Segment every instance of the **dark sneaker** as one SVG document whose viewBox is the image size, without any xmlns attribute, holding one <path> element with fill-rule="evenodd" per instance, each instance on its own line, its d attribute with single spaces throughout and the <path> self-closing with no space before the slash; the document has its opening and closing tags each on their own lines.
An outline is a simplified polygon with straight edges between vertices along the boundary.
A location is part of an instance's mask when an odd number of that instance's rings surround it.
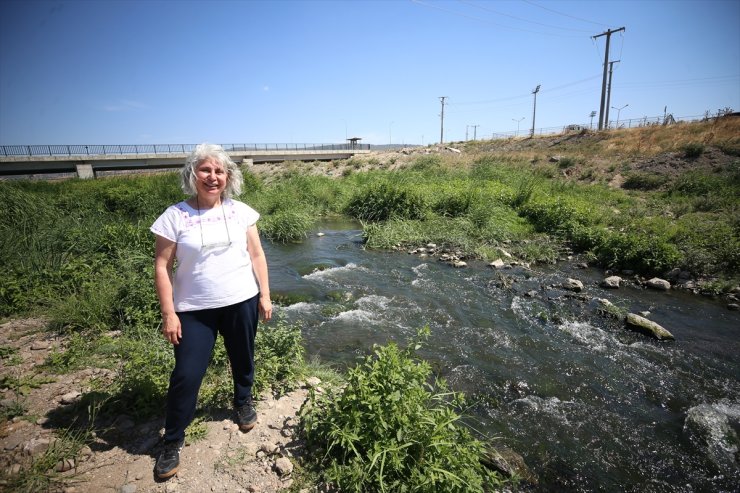
<svg viewBox="0 0 740 493">
<path fill-rule="evenodd" d="M 236 421 L 241 431 L 249 431 L 254 427 L 257 421 L 257 415 L 252 401 L 248 400 L 246 403 L 236 408 Z"/>
<path fill-rule="evenodd" d="M 165 442 L 164 447 L 156 462 L 155 469 L 155 473 L 159 479 L 166 479 L 171 477 L 177 473 L 179 468 L 179 462 L 180 452 L 184 444 L 184 439 L 176 442 Z"/>
</svg>

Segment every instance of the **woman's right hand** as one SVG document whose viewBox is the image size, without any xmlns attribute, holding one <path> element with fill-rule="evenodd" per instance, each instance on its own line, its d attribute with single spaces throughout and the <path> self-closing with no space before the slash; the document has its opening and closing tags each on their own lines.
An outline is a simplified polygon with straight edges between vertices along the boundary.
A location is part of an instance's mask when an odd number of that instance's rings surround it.
<svg viewBox="0 0 740 493">
<path fill-rule="evenodd" d="M 174 345 L 178 345 L 182 335 L 181 324 L 179 318 L 176 313 L 168 313 L 162 315 L 162 333 L 165 339 Z"/>
</svg>

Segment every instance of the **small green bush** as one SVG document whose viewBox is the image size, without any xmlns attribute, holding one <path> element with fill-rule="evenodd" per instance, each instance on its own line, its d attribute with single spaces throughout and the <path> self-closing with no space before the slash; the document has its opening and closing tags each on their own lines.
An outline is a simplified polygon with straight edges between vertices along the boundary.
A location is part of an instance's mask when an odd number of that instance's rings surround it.
<svg viewBox="0 0 740 493">
<path fill-rule="evenodd" d="M 669 181 L 667 176 L 655 173 L 644 173 L 637 172 L 628 174 L 621 188 L 635 190 L 654 190 L 660 188 Z"/>
<path fill-rule="evenodd" d="M 308 214 L 300 210 L 280 210 L 270 215 L 263 217 L 259 224 L 261 235 L 272 241 L 280 243 L 298 242 L 306 238 L 309 231 L 314 227 L 314 222 Z"/>
<path fill-rule="evenodd" d="M 704 144 L 698 143 L 690 143 L 683 146 L 682 149 L 684 154 L 684 158 L 693 159 L 697 158 L 703 154 L 705 150 Z"/>
<path fill-rule="evenodd" d="M 349 201 L 345 209 L 345 213 L 362 221 L 385 221 L 392 218 L 405 219 L 422 219 L 425 215 L 427 207 L 422 196 L 409 187 L 385 182 L 370 185 L 356 193 Z"/>
<path fill-rule="evenodd" d="M 677 266 L 682 258 L 678 249 L 665 238 L 649 233 L 633 232 L 635 233 L 613 233 L 606 235 L 601 244 L 597 245 L 594 249 L 602 265 L 613 268 L 624 269 L 630 269 L 650 275 L 660 274 Z"/>
<path fill-rule="evenodd" d="M 558 160 L 558 168 L 562 169 L 566 169 L 572 167 L 576 165 L 576 160 L 570 157 L 563 157 Z"/>
<path fill-rule="evenodd" d="M 260 325 L 255 342 L 255 374 L 254 391 L 257 395 L 266 389 L 270 389 L 278 394 L 291 390 L 295 385 L 304 361 L 304 352 L 302 335 L 300 327 L 288 325 L 279 320 Z"/>
<path fill-rule="evenodd" d="M 443 164 L 442 156 L 436 155 L 426 155 L 418 157 L 414 160 L 410 167 L 411 170 L 418 172 L 422 172 L 439 171 Z"/>
<path fill-rule="evenodd" d="M 391 343 L 383 347 L 376 346 L 374 354 L 349 372 L 346 387 L 337 395 L 311 393 L 308 406 L 301 417 L 302 429 L 310 446 L 315 448 L 317 461 L 321 463 L 326 479 L 334 483 L 343 491 L 368 492 L 394 491 L 439 492 L 482 492 L 503 483 L 499 476 L 482 466 L 480 462 L 486 448 L 460 422 L 461 417 L 455 410 L 465 405 L 463 395 L 449 391 L 443 381 L 438 380 L 431 386 L 431 365 L 414 357 L 414 350 L 420 348 L 419 344 L 404 350 Z M 420 337 L 429 337 L 427 328 L 420 332 Z"/>
</svg>

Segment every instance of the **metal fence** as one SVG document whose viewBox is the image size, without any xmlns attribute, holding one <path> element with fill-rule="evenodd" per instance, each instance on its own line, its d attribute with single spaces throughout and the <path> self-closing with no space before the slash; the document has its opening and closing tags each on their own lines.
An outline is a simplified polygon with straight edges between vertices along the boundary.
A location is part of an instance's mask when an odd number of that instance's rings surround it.
<svg viewBox="0 0 740 493">
<path fill-rule="evenodd" d="M 92 156 L 117 155 L 163 154 L 184 153 L 190 153 L 198 144 L 149 144 L 147 145 L 6 145 L 0 146 L 0 154 L 4 156 Z M 370 144 L 277 144 L 220 144 L 226 152 L 266 151 L 316 151 L 339 150 L 370 150 Z"/>
<path fill-rule="evenodd" d="M 606 126 L 605 130 L 611 130 L 627 128 L 633 128 L 662 125 L 666 119 L 666 117 L 645 117 L 639 118 L 612 120 L 610 119 Z M 585 129 L 594 130 L 599 125 L 592 122 L 587 123 L 575 124 L 553 127 L 547 127 L 535 129 L 534 135 L 549 135 L 565 133 L 571 131 L 576 131 Z M 515 137 L 522 137 L 531 135 L 531 130 L 520 129 L 519 131 L 493 132 L 492 139 L 499 139 Z M 670 114 L 668 118 L 676 122 L 686 122 L 697 121 L 709 118 L 713 118 L 706 115 L 679 117 L 674 117 Z"/>
</svg>

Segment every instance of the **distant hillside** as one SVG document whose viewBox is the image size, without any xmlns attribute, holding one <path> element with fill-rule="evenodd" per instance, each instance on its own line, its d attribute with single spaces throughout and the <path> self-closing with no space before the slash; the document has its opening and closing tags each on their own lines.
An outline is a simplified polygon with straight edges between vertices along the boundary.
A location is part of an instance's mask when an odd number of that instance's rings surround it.
<svg viewBox="0 0 740 493">
<path fill-rule="evenodd" d="M 551 163 L 564 177 L 584 182 L 607 182 L 613 186 L 621 186 L 635 174 L 656 175 L 651 184 L 664 184 L 686 171 L 694 170 L 725 174 L 740 174 L 740 116 L 732 115 L 703 122 L 682 123 L 666 126 L 655 126 L 599 132 L 585 130 L 571 133 L 530 138 L 523 137 L 488 141 L 465 142 L 449 145 L 467 154 L 486 153 L 496 155 L 507 161 L 521 160 L 534 164 Z"/>
</svg>

